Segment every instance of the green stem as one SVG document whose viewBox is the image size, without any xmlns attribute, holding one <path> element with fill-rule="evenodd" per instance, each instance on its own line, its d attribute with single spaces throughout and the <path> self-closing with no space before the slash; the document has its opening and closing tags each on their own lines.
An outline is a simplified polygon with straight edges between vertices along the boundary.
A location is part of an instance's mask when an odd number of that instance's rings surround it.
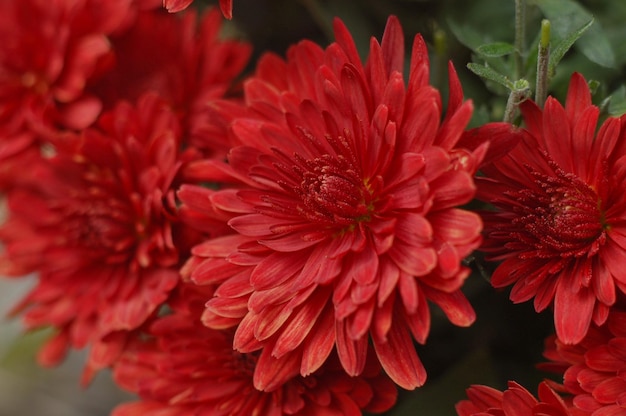
<svg viewBox="0 0 626 416">
<path fill-rule="evenodd" d="M 515 57 L 515 64 L 516 78 L 519 79 L 523 77 L 525 46 L 525 36 L 526 14 L 526 0 L 515 0 L 515 46 L 516 50 Z"/>
<path fill-rule="evenodd" d="M 436 28 L 433 33 L 434 55 L 434 62 L 435 68 L 432 72 L 432 84 L 441 91 L 445 89 L 445 75 L 447 72 L 447 37 L 445 32 L 439 28 Z"/>
<path fill-rule="evenodd" d="M 520 103 L 521 103 L 529 97 L 530 89 L 527 81 L 522 79 L 517 81 L 514 89 L 510 93 L 507 102 L 504 114 L 503 121 L 509 123 L 513 124 L 515 120 L 517 113 L 517 109 Z"/>
<path fill-rule="evenodd" d="M 539 107 L 543 107 L 546 100 L 549 80 L 549 72 L 548 74 L 549 64 L 550 36 L 550 20 L 544 19 L 541 24 L 541 33 L 538 51 L 536 88 L 535 93 L 535 101 Z"/>
</svg>

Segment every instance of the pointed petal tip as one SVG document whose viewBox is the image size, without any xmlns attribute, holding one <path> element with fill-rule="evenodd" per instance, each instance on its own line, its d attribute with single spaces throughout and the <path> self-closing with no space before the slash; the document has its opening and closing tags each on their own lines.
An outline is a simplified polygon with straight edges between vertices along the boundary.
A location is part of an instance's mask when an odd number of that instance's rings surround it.
<svg viewBox="0 0 626 416">
<path fill-rule="evenodd" d="M 225 18 L 231 21 L 233 16 L 232 13 L 233 4 L 232 6 L 232 0 L 220 0 L 219 5 L 220 3 L 220 8 Z"/>
</svg>

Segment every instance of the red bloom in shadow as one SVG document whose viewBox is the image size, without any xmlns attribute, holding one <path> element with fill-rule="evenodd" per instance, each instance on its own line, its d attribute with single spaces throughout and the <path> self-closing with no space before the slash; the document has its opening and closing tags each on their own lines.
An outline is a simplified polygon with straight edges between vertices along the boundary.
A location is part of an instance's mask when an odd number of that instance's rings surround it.
<svg viewBox="0 0 626 416">
<path fill-rule="evenodd" d="M 180 153 L 180 128 L 177 119 L 166 104 L 151 95 L 140 98 L 136 108 L 124 102 L 100 118 L 98 125 L 79 134 L 70 134 L 59 140 L 54 154 L 29 167 L 34 182 L 8 193 L 8 218 L 0 229 L 0 237 L 6 247 L 0 262 L 3 274 L 16 275 L 38 272 L 38 283 L 15 310 L 24 312 L 27 328 L 53 326 L 58 333 L 41 352 L 40 359 L 45 364 L 53 364 L 60 360 L 68 347 L 80 348 L 93 343 L 88 371 L 110 364 L 124 344 L 127 332 L 140 328 L 156 311 L 179 281 L 180 253 L 187 251 L 196 232 L 188 232 L 176 221 L 173 189 L 178 172 L 187 159 L 195 157 L 194 151 Z"/>
<path fill-rule="evenodd" d="M 0 189 L 5 190 L 21 183 L 23 174 L 16 174 L 22 167 L 36 162 L 39 155 L 39 145 L 44 139 L 41 135 L 52 129 L 81 129 L 93 123 L 101 112 L 101 103 L 99 99 L 85 91 L 85 86 L 111 48 L 107 36 L 121 27 L 130 14 L 131 0 L 115 0 L 104 2 L 97 0 L 70 1 L 66 0 L 26 0 L 22 1 L 1 1 L 2 11 L 0 15 L 0 108 Z"/>
<path fill-rule="evenodd" d="M 218 151 L 222 156 L 228 148 L 213 138 L 205 110 L 210 102 L 225 95 L 248 61 L 251 47 L 245 43 L 220 39 L 221 17 L 218 11 L 205 14 L 199 20 L 194 12 L 177 17 L 169 14 L 152 1 L 113 0 L 109 2 L 89 0 L 72 1 L 55 0 L 51 3 L 34 0 L 6 2 L 0 21 L 0 51 L 0 185 L 5 190 L 21 179 L 13 173 L 21 164 L 32 163 L 40 149 L 53 139 L 58 131 L 83 129 L 92 125 L 103 111 L 111 110 L 120 100 L 135 101 L 146 92 L 153 92 L 169 103 L 181 117 L 188 142 L 206 151 L 208 156 Z"/>
<path fill-rule="evenodd" d="M 99 114 L 101 106 L 98 99 L 84 92 L 85 85 L 96 69 L 100 61 L 111 49 L 107 36 L 119 28 L 128 18 L 131 0 L 115 0 L 104 2 L 97 0 L 82 0 L 78 1 L 58 0 L 49 1 L 35 0 L 19 1 L 3 1 L 0 19 L 0 78 L 0 122 L 15 124 L 29 123 L 39 128 L 43 125 L 77 129 L 83 128 L 93 123 Z"/>
<path fill-rule="evenodd" d="M 546 382 L 540 383 L 538 391 L 538 400 L 523 387 L 514 382 L 509 382 L 507 391 L 502 392 L 487 386 L 477 385 L 471 386 L 467 391 L 468 400 L 463 400 L 456 405 L 457 416 L 587 416 L 587 414 L 571 408 L 566 403 Z"/>
<path fill-rule="evenodd" d="M 182 118 L 185 133 L 192 136 L 189 140 L 201 146 L 204 139 L 203 127 L 207 122 L 205 112 L 207 104 L 226 95 L 232 87 L 236 77 L 240 75 L 250 56 L 251 46 L 246 43 L 222 38 L 221 30 L 223 19 L 217 9 L 199 16 L 192 11 L 179 15 L 171 15 L 161 8 L 138 11 L 128 28 L 110 36 L 111 50 L 106 63 L 102 63 L 99 77 L 88 84 L 86 88 L 91 93 L 101 99 L 105 110 L 112 108 L 119 100 L 134 101 L 145 92 L 153 92 L 169 103 Z"/>
<path fill-rule="evenodd" d="M 511 152 L 483 169 L 485 177 L 477 179 L 479 198 L 494 205 L 497 210 L 484 214 L 486 242 L 482 248 L 491 260 L 503 260 L 492 276 L 492 284 L 496 287 L 513 286 L 510 296 L 515 303 L 534 299 L 535 310 L 540 311 L 553 304 L 557 337 L 566 343 L 577 343 L 584 337 L 591 323 L 602 324 L 608 316 L 609 307 L 615 303 L 617 291 L 626 292 L 626 236 L 626 199 L 621 189 L 626 177 L 626 117 L 607 119 L 596 132 L 599 109 L 592 105 L 588 86 L 581 74 L 573 74 L 564 108 L 554 97 L 548 99 L 542 111 L 530 100 L 520 105 L 528 134 Z"/>
<path fill-rule="evenodd" d="M 201 414 L 220 416 L 253 415 L 298 415 L 302 416 L 329 415 L 361 415 L 362 411 L 380 413 L 389 409 L 396 401 L 397 391 L 392 382 L 382 374 L 375 360 L 369 359 L 364 372 L 360 377 L 348 377 L 335 358 L 315 373 L 306 378 L 296 375 L 269 391 L 256 390 L 252 381 L 255 367 L 258 362 L 258 353 L 242 354 L 232 350 L 233 330 L 219 331 L 202 326 L 200 317 L 207 294 L 195 293 L 198 289 L 183 288 L 174 301 L 172 314 L 158 319 L 150 328 L 151 339 L 135 342 L 126 350 L 114 369 L 114 378 L 119 385 L 139 395 L 141 401 L 118 406 L 113 412 L 113 416 L 135 416 L 168 414 L 174 416 Z"/>
<path fill-rule="evenodd" d="M 574 406 L 586 415 L 596 416 L 621 415 L 626 412 L 626 378 L 624 374 L 626 367 L 626 313 L 619 310 L 612 309 L 606 322 L 602 326 L 592 325 L 584 339 L 578 345 L 567 345 L 555 337 L 551 337 L 546 340 L 546 348 L 543 355 L 552 362 L 541 364 L 543 369 L 563 374 L 563 385 L 554 385 L 565 394 L 570 395 Z"/>
<path fill-rule="evenodd" d="M 266 391 L 284 382 L 279 370 L 306 376 L 318 370 L 336 348 L 342 367 L 353 377 L 364 371 L 370 340 L 384 369 L 399 386 L 411 389 L 424 383 L 426 375 L 412 341 L 425 342 L 430 328 L 429 300 L 440 306 L 454 324 L 465 326 L 473 322 L 475 313 L 459 289 L 470 272 L 459 261 L 480 244 L 481 221 L 477 215 L 457 207 L 471 200 L 475 191 L 472 175 L 485 150 L 480 145 L 475 153 L 455 148 L 472 113 L 471 103 L 463 102 L 460 84 L 451 66 L 451 96 L 444 121 L 439 92 L 429 85 L 429 62 L 425 43 L 419 35 L 414 40 L 407 86 L 404 77 L 404 36 L 397 17 L 390 18 L 381 43 L 372 38 L 368 63 L 362 64 L 350 34 L 340 21 L 334 22 L 337 41 L 325 49 L 305 40 L 289 49 L 286 61 L 270 54 L 261 59 L 256 75 L 245 83 L 246 116 L 235 116 L 231 124 L 232 140 L 240 145 L 230 151 L 227 163 L 207 162 L 194 172 L 209 182 L 231 181 L 233 187 L 216 191 L 185 185 L 178 194 L 183 202 L 183 213 L 198 222 L 202 215 L 226 220 L 237 233 L 208 241 L 194 248 L 194 257 L 185 265 L 184 274 L 197 284 L 218 286 L 203 316 L 204 325 L 217 329 L 237 326 L 233 344 L 240 353 L 260 352 L 255 375 L 255 387 Z"/>
</svg>

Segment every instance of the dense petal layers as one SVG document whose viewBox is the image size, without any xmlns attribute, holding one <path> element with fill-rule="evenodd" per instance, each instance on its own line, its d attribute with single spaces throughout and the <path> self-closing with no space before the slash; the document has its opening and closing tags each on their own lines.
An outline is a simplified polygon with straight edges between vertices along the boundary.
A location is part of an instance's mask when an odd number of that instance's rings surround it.
<svg viewBox="0 0 626 416">
<path fill-rule="evenodd" d="M 99 114 L 98 100 L 84 91 L 85 84 L 95 75 L 98 66 L 110 51 L 107 36 L 119 29 L 129 17 L 132 2 L 128 0 L 114 0 L 107 2 L 92 0 L 69 1 L 65 0 L 56 0 L 50 3 L 36 0 L 4 1 L 2 5 L 3 12 L 0 18 L 0 39 L 12 39 L 1 43 L 0 48 L 0 123 L 25 123 L 59 125 L 65 128 L 83 128 L 92 123 Z"/>
<path fill-rule="evenodd" d="M 491 259 L 503 261 L 491 277 L 494 287 L 513 286 L 510 297 L 515 303 L 533 299 L 537 312 L 553 305 L 556 331 L 559 338 L 566 343 L 576 343 L 584 337 L 591 323 L 601 324 L 607 317 L 609 307 L 615 303 L 617 291 L 624 293 L 624 271 L 620 266 L 626 252 L 621 236 L 625 233 L 623 217 L 626 210 L 626 199 L 620 190 L 624 173 L 622 166 L 626 143 L 625 117 L 607 119 L 596 132 L 599 110 L 592 104 L 588 86 L 581 74 L 573 74 L 565 107 L 550 97 L 542 111 L 531 100 L 521 105 L 526 127 L 526 135 L 512 151 L 484 168 L 485 177 L 478 179 L 478 197 L 496 206 L 497 210 L 483 214 L 486 238 L 483 248 Z"/>
<path fill-rule="evenodd" d="M 544 369 L 563 374 L 563 384 L 558 386 L 564 393 L 569 395 L 574 406 L 581 414 L 594 416 L 611 415 L 621 415 L 626 413 L 626 379 L 624 373 L 626 366 L 626 313 L 620 308 L 613 308 L 604 324 L 600 326 L 592 325 L 587 334 L 578 345 L 567 345 L 554 336 L 546 340 L 546 348 L 543 355 L 551 361 L 543 364 Z"/>
<path fill-rule="evenodd" d="M 211 102 L 226 95 L 232 87 L 233 80 L 239 75 L 247 63 L 252 48 L 246 43 L 224 38 L 220 32 L 223 20 L 218 10 L 212 10 L 199 16 L 194 12 L 190 11 L 181 16 L 169 14 L 160 8 L 137 11 L 130 26 L 125 30 L 109 36 L 112 52 L 97 79 L 87 85 L 87 90 L 100 99 L 105 110 L 110 108 L 121 99 L 134 101 L 141 95 L 149 91 L 157 94 L 171 105 L 183 117 L 183 127 L 192 136 L 187 140 L 198 146 L 211 151 L 221 150 L 223 154 L 227 149 L 212 149 L 219 142 L 206 132 L 208 120 L 207 109 Z M 210 139 L 211 143 L 199 143 Z"/>
<path fill-rule="evenodd" d="M 165 103 L 152 94 L 140 98 L 136 108 L 125 102 L 101 117 L 97 126 L 76 134 L 65 135 L 53 154 L 31 167 L 34 181 L 7 194 L 8 216 L 0 231 L 5 248 L 0 260 L 3 272 L 20 275 L 32 272 L 38 272 L 38 284 L 15 309 L 24 312 L 27 328 L 50 326 L 57 330 L 57 334 L 40 357 L 45 364 L 54 364 L 68 347 L 81 348 L 88 344 L 94 344 L 88 368 L 93 369 L 108 365 L 126 341 L 123 334 L 141 327 L 158 309 L 178 282 L 180 254 L 186 252 L 195 240 L 196 231 L 190 232 L 175 220 L 174 191 L 179 169 L 194 153 L 180 152 L 180 128 L 177 117 Z"/>
<path fill-rule="evenodd" d="M 372 38 L 368 61 L 363 65 L 349 32 L 338 19 L 335 23 L 336 42 L 325 49 L 305 40 L 289 49 L 286 61 L 274 55 L 262 56 L 255 75 L 245 82 L 245 106 L 228 117 L 235 146 L 229 153 L 227 163 L 213 162 L 195 165 L 194 175 L 206 182 L 236 183 L 235 187 L 216 191 L 190 186 L 181 188 L 182 215 L 198 225 L 203 217 L 225 219 L 236 234 L 206 241 L 193 249 L 193 257 L 182 270 L 185 277 L 196 284 L 217 286 L 202 318 L 206 326 L 217 329 L 236 327 L 234 346 L 241 353 L 260 353 L 254 380 L 259 390 L 275 384 L 276 362 L 304 376 L 319 370 L 335 349 L 343 368 L 353 377 L 363 373 L 371 342 L 381 364 L 394 381 L 408 390 L 424 384 L 426 375 L 412 341 L 425 342 L 430 326 L 429 300 L 440 306 L 453 323 L 466 326 L 473 322 L 475 313 L 459 289 L 470 272 L 459 262 L 480 244 L 481 220 L 476 214 L 457 208 L 471 200 L 475 191 L 472 176 L 485 153 L 485 145 L 476 142 L 472 150 L 456 148 L 472 113 L 471 102 L 463 102 L 461 87 L 451 66 L 449 107 L 443 120 L 439 92 L 429 85 L 429 62 L 425 43 L 419 35 L 414 40 L 408 80 L 403 77 L 404 36 L 397 18 L 391 16 L 381 43 Z"/>
<path fill-rule="evenodd" d="M 467 391 L 468 400 L 464 400 L 456 404 L 456 409 L 458 416 L 582 416 L 588 415 L 571 407 L 545 382 L 540 383 L 538 390 L 538 399 L 520 385 L 514 382 L 508 382 L 508 389 L 502 392 L 487 386 L 477 385 L 471 386 Z"/>
<path fill-rule="evenodd" d="M 49 4 L 38 0 L 5 1 L 0 19 L 0 39 L 12 39 L 0 45 L 0 171 L 0 188 L 7 189 L 21 179 L 11 173 L 14 167 L 33 160 L 41 148 L 45 150 L 58 139 L 58 132 L 68 130 L 79 131 L 92 125 L 103 111 L 109 111 L 121 100 L 136 101 L 141 95 L 150 92 L 157 94 L 175 109 L 182 120 L 187 141 L 208 155 L 219 154 L 222 158 L 229 144 L 213 133 L 207 106 L 215 99 L 225 97 L 248 60 L 251 48 L 247 44 L 222 38 L 220 32 L 222 18 L 217 10 L 204 14 L 199 18 L 191 12 L 181 16 L 170 15 L 154 1 L 115 0 L 108 2 L 97 0 L 56 0 Z"/>
<path fill-rule="evenodd" d="M 0 22 L 0 38 L 9 39 L 0 46 L 0 187 L 5 191 L 9 213 L 0 230 L 3 247 L 0 269 L 4 275 L 21 276 L 37 272 L 37 285 L 15 309 L 14 313 L 23 312 L 27 328 L 53 327 L 57 333 L 41 351 L 40 361 L 46 364 L 58 363 L 67 349 L 91 346 L 86 378 L 96 369 L 110 365 L 126 344 L 129 335 L 155 316 L 179 280 L 178 267 L 201 232 L 221 234 L 225 225 L 218 219 L 198 230 L 179 223 L 175 191 L 190 160 L 200 157 L 224 156 L 230 144 L 225 136 L 206 133 L 211 129 L 207 107 L 213 101 L 226 95 L 250 55 L 249 45 L 220 37 L 222 16 L 216 11 L 197 17 L 193 12 L 182 16 L 169 15 L 157 1 L 116 0 L 108 2 L 89 0 L 44 2 L 31 0 L 5 2 Z"/>
<path fill-rule="evenodd" d="M 21 184 L 24 175 L 15 174 L 21 167 L 37 162 L 40 146 L 51 129 L 81 129 L 92 124 L 99 116 L 102 106 L 100 100 L 85 89 L 86 84 L 97 75 L 98 68 L 112 51 L 107 36 L 122 27 L 132 12 L 132 0 L 114 0 L 107 2 L 96 0 L 56 0 L 49 2 L 34 0 L 19 1 L 1 1 L 2 13 L 0 17 L 0 45 L 0 189 L 5 190 Z"/>
<path fill-rule="evenodd" d="M 204 327 L 198 319 L 203 309 L 202 300 L 207 295 L 185 286 L 173 301 L 173 313 L 158 320 L 150 327 L 150 338 L 132 344 L 114 368 L 114 377 L 121 386 L 139 395 L 140 401 L 119 406 L 113 412 L 113 416 L 158 415 L 180 415 L 201 414 L 221 416 L 254 415 L 299 415 L 303 416 L 342 415 L 360 415 L 363 411 L 377 413 L 385 412 L 395 403 L 397 392 L 392 382 L 382 374 L 373 357 L 369 357 L 365 372 L 359 377 L 352 378 L 345 374 L 337 361 L 333 360 L 322 369 L 306 378 L 298 376 L 267 391 L 258 391 L 253 384 L 254 368 L 266 358 L 257 353 L 241 354 L 232 350 L 233 331 L 220 331 Z"/>
</svg>

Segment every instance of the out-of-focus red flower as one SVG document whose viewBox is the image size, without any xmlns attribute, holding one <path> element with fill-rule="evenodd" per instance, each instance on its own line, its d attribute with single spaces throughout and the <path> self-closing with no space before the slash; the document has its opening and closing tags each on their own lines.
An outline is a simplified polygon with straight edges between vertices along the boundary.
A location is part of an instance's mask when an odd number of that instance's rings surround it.
<svg viewBox="0 0 626 416">
<path fill-rule="evenodd" d="M 52 155 L 29 167 L 34 182 L 11 191 L 7 196 L 8 218 L 0 229 L 0 238 L 4 245 L 0 266 L 2 274 L 18 276 L 33 272 L 38 272 L 38 284 L 16 308 L 15 313 L 25 311 L 25 322 L 28 329 L 50 326 L 56 329 L 56 335 L 41 352 L 40 359 L 45 365 L 59 362 L 68 347 L 80 348 L 93 343 L 87 371 L 110 364 L 124 344 L 127 333 L 141 326 L 155 313 L 179 280 L 180 253 L 189 249 L 196 232 L 189 232 L 176 221 L 174 194 L 177 174 L 184 163 L 196 155 L 192 150 L 181 153 L 180 126 L 169 106 L 151 94 L 139 99 L 136 107 L 123 103 L 100 118 L 98 125 L 79 134 L 69 134 L 60 139 Z"/>
<path fill-rule="evenodd" d="M 223 98 L 232 86 L 234 79 L 240 75 L 250 56 L 251 46 L 246 43 L 222 38 L 220 33 L 223 19 L 216 9 L 199 17 L 191 11 L 182 15 L 170 15 L 163 8 L 139 10 L 128 29 L 111 36 L 111 53 L 107 62 L 101 65 L 99 78 L 87 86 L 88 91 L 101 99 L 105 110 L 111 108 L 121 99 L 133 101 L 146 92 L 154 92 L 169 103 L 183 119 L 183 126 L 190 136 L 188 140 L 200 144 L 204 136 L 203 129 L 207 121 L 206 106 L 218 98 Z"/>
<path fill-rule="evenodd" d="M 440 93 L 429 84 L 429 62 L 425 43 L 419 35 L 414 39 L 408 81 L 403 77 L 405 48 L 402 29 L 397 18 L 390 18 L 381 43 L 372 38 L 368 63 L 362 64 L 351 36 L 341 21 L 335 20 L 336 41 L 325 50 L 306 40 L 289 49 L 286 61 L 270 54 L 261 59 L 256 75 L 245 83 L 245 100 L 250 117 L 235 117 L 231 125 L 235 143 L 240 143 L 229 154 L 227 163 L 209 162 L 195 172 L 210 182 L 229 180 L 237 185 L 218 191 L 185 185 L 178 194 L 184 203 L 183 214 L 215 216 L 225 219 L 237 233 L 208 241 L 193 248 L 194 257 L 185 265 L 184 274 L 197 284 L 218 286 L 203 316 L 204 325 L 217 329 L 237 326 L 233 347 L 241 353 L 259 352 L 254 386 L 267 391 L 284 382 L 284 374 L 314 374 L 336 348 L 342 366 L 352 377 L 363 373 L 370 341 L 384 369 L 399 386 L 412 389 L 423 384 L 427 375 L 416 353 L 412 340 L 425 342 L 430 328 L 429 300 L 440 306 L 455 325 L 471 325 L 476 315 L 460 289 L 469 272 L 459 261 L 480 244 L 481 221 L 477 215 L 457 207 L 471 200 L 475 191 L 472 175 L 485 150 L 480 145 L 474 153 L 454 147 L 472 114 L 471 102 L 463 102 L 460 84 L 452 67 L 450 102 L 443 122 Z"/>
<path fill-rule="evenodd" d="M 146 92 L 154 92 L 168 102 L 182 118 L 188 143 L 193 143 L 208 153 L 227 152 L 225 148 L 213 148 L 219 141 L 211 131 L 205 108 L 211 101 L 224 96 L 247 62 L 250 54 L 250 45 L 220 38 L 221 16 L 217 10 L 203 15 L 199 23 L 195 13 L 188 13 L 183 16 L 170 15 L 152 0 L 116 0 L 105 2 L 92 0 L 43 2 L 38 0 L 4 1 L 0 19 L 0 38 L 6 40 L 0 44 L 0 163 L 0 187 L 5 190 L 19 177 L 10 173 L 21 164 L 31 163 L 39 149 L 55 136 L 58 131 L 83 129 L 91 125 L 103 111 L 109 111 L 120 100 L 134 101 Z"/>
<path fill-rule="evenodd" d="M 242 354 L 232 350 L 233 330 L 220 331 L 204 327 L 200 320 L 206 296 L 195 289 L 184 287 L 174 301 L 172 314 L 158 319 L 150 328 L 151 339 L 136 342 L 127 349 L 114 368 L 114 378 L 120 386 L 138 394 L 141 401 L 117 406 L 112 416 L 162 415 L 181 416 L 200 414 L 216 416 L 267 415 L 277 416 L 286 415 L 312 416 L 319 415 L 360 415 L 362 411 L 378 413 L 388 410 L 396 401 L 397 391 L 393 383 L 382 374 L 374 357 L 369 358 L 362 376 L 350 377 L 343 371 L 336 358 L 307 378 L 293 374 L 291 379 L 269 391 L 257 391 L 253 384 L 254 369 L 258 362 L 258 353 Z"/>
<path fill-rule="evenodd" d="M 609 307 L 615 303 L 617 291 L 626 293 L 626 224 L 623 220 L 626 209 L 626 199 L 622 190 L 626 175 L 626 117 L 608 119 L 596 131 L 599 109 L 592 105 L 589 88 L 581 74 L 573 74 L 564 108 L 555 98 L 548 98 L 543 111 L 530 100 L 520 105 L 528 133 L 510 153 L 483 169 L 485 177 L 477 180 L 479 198 L 493 204 L 498 210 L 484 214 L 486 240 L 483 248 L 491 260 L 503 260 L 492 276 L 492 284 L 496 287 L 513 286 L 510 297 L 515 303 L 534 299 L 535 310 L 540 311 L 553 304 L 556 334 L 564 343 L 577 343 L 584 337 L 591 323 L 602 324 L 608 316 Z"/>
<path fill-rule="evenodd" d="M 0 18 L 0 77 L 0 123 L 20 124 L 27 123 L 36 127 L 53 125 L 64 128 L 81 129 L 94 122 L 100 111 L 99 99 L 84 92 L 84 87 L 103 56 L 109 52 L 110 46 L 107 37 L 124 23 L 128 16 L 132 0 L 71 0 L 25 0 L 21 1 L 1 0 L 0 4 L 2 11 Z"/>
<path fill-rule="evenodd" d="M 25 172 L 18 173 L 22 167 L 36 163 L 40 144 L 49 130 L 66 129 L 81 129 L 93 123 L 101 112 L 101 103 L 99 99 L 85 91 L 85 86 L 111 48 L 107 37 L 125 23 L 130 13 L 132 0 L 114 0 L 105 2 L 97 0 L 54 0 L 50 1 L 34 0 L 15 1 L 11 0 L 0 0 L 0 77 L 0 189 L 5 190 L 20 183 Z"/>
<path fill-rule="evenodd" d="M 612 309 L 606 322 L 602 326 L 592 325 L 584 339 L 578 345 L 568 345 L 555 337 L 551 337 L 546 340 L 546 348 L 543 355 L 552 362 L 541 364 L 543 369 L 563 374 L 563 384 L 559 386 L 565 394 L 572 396 L 573 405 L 586 415 L 596 416 L 621 415 L 626 414 L 626 312 L 619 310 Z"/>
<path fill-rule="evenodd" d="M 503 392 L 487 386 L 479 385 L 471 386 L 467 391 L 468 400 L 463 400 L 456 405 L 457 416 L 587 416 L 587 414 L 575 409 L 570 408 L 562 398 L 545 382 L 539 383 L 538 394 L 538 399 L 520 385 L 514 382 L 508 382 L 508 389 Z"/>
<path fill-rule="evenodd" d="M 179 12 L 187 8 L 194 0 L 163 0 L 163 6 L 171 13 Z M 228 19 L 232 19 L 232 0 L 219 0 L 220 8 L 224 16 Z"/>
</svg>

